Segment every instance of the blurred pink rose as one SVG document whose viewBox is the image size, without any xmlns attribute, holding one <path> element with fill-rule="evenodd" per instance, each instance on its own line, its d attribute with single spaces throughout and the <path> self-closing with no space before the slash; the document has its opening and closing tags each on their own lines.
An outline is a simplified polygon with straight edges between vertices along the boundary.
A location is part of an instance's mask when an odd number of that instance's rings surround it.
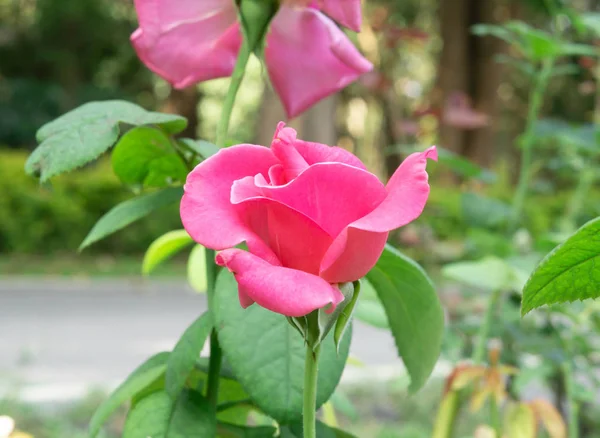
<svg viewBox="0 0 600 438">
<path fill-rule="evenodd" d="M 315 1 L 295 0 L 284 2 L 271 23 L 265 51 L 265 59 L 271 83 L 281 99 L 289 117 L 294 117 L 323 98 L 340 90 L 355 80 L 362 74 L 372 69 L 372 64 L 361 55 L 344 33 L 324 12 L 343 25 L 358 31 L 361 23 L 360 0 L 321 0 Z M 202 81 L 231 75 L 242 39 L 234 0 L 134 0 L 140 26 L 132 35 L 131 39 L 139 57 L 148 67 L 178 88 L 183 88 Z"/>
<path fill-rule="evenodd" d="M 331 304 L 336 305 L 344 299 L 336 284 L 360 279 L 374 266 L 382 252 L 389 232 L 410 222 L 421 214 L 429 194 L 428 176 L 425 169 L 427 158 L 437 159 L 436 147 L 408 156 L 385 186 L 366 168 L 357 157 L 341 148 L 298 140 L 295 131 L 280 122 L 270 148 L 246 144 L 226 148 L 197 166 L 188 176 L 181 205 L 181 216 L 184 227 L 196 241 L 209 248 L 222 251 L 217 255 L 216 262 L 233 272 L 238 282 L 241 306 L 246 307 L 255 302 L 269 310 L 289 316 L 301 316 Z M 245 241 L 249 251 L 233 248 Z"/>
</svg>

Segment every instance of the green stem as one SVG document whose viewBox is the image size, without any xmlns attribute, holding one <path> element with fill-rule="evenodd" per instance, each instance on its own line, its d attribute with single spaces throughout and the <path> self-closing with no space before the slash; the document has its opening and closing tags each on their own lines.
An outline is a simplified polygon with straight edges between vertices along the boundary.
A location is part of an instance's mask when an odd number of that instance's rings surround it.
<svg viewBox="0 0 600 438">
<path fill-rule="evenodd" d="M 307 344 L 306 349 L 304 384 L 303 418 L 303 424 L 304 438 L 316 438 L 316 398 L 317 388 L 318 362 L 320 350 L 320 344 L 313 350 L 311 346 Z"/>
<path fill-rule="evenodd" d="M 251 52 L 248 44 L 245 39 L 238 55 L 227 94 L 224 101 L 220 119 L 217 129 L 216 138 L 216 145 L 220 148 L 224 147 L 227 137 L 231 115 L 237 94 L 244 76 L 247 62 L 248 62 Z"/>
<path fill-rule="evenodd" d="M 221 148 L 224 147 L 227 138 L 230 120 L 236 96 L 244 76 L 246 65 L 249 59 L 251 52 L 246 41 L 244 40 L 237 59 L 231 79 L 227 94 L 225 98 L 216 134 L 216 145 Z M 220 374 L 222 363 L 222 351 L 220 347 L 216 331 L 213 329 L 210 336 L 210 352 L 209 367 L 207 381 L 207 398 L 213 406 L 217 406 L 219 388 Z M 215 263 L 215 250 L 206 249 L 207 295 L 208 308 L 212 312 L 214 304 L 214 297 L 216 280 L 218 269 Z"/>
<path fill-rule="evenodd" d="M 565 384 L 565 389 L 567 401 L 568 417 L 568 438 L 579 438 L 579 407 L 578 403 L 575 399 L 575 389 L 573 383 L 573 375 L 571 363 L 567 361 L 568 362 L 563 363 L 562 368 L 563 376 Z"/>
<path fill-rule="evenodd" d="M 554 63 L 554 59 L 550 58 L 543 61 L 542 66 L 529 97 L 529 106 L 526 121 L 525 130 L 522 135 L 520 141 L 522 152 L 519 180 L 513 201 L 513 206 L 510 227 L 511 231 L 517 226 L 520 220 L 532 174 L 533 145 L 535 140 L 535 125 L 537 121 L 543 101 L 544 94 L 551 76 Z"/>
<path fill-rule="evenodd" d="M 217 332 L 213 329 L 210 335 L 210 353 L 206 397 L 213 407 L 217 405 L 222 359 L 222 352 L 218 341 Z M 216 278 L 218 270 L 217 266 L 214 261 L 215 255 L 215 250 L 205 249 L 206 255 L 207 296 L 208 308 L 212 311 L 213 307 L 215 288 Z"/>
<path fill-rule="evenodd" d="M 474 349 L 472 358 L 475 363 L 481 363 L 485 360 L 487 345 L 494 313 L 497 309 L 498 303 L 503 292 L 499 289 L 492 293 L 489 299 L 485 314 L 479 330 L 477 343 Z"/>
</svg>

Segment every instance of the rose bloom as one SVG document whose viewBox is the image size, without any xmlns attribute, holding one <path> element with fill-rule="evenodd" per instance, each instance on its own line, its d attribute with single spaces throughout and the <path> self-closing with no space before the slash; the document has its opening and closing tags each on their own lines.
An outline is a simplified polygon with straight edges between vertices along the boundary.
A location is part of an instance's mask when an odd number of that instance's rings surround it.
<svg viewBox="0 0 600 438">
<path fill-rule="evenodd" d="M 240 303 L 245 308 L 254 303 L 275 312 L 288 316 L 302 316 L 320 308 L 340 303 L 344 298 L 336 285 L 361 279 L 376 263 L 384 248 L 389 232 L 410 222 L 421 214 L 430 191 L 426 169 L 427 158 L 438 159 L 435 147 L 410 155 L 397 170 L 386 185 L 366 169 L 358 158 L 344 149 L 296 139 L 296 131 L 279 123 L 271 147 L 243 144 L 223 149 L 197 166 L 188 176 L 181 205 L 181 216 L 184 227 L 193 239 L 208 248 L 220 250 L 215 261 L 230 270 L 238 282 Z M 248 251 L 236 248 L 242 241 L 246 243 Z"/>
<path fill-rule="evenodd" d="M 289 117 L 294 117 L 322 99 L 344 88 L 364 73 L 372 70 L 372 64 L 361 55 L 350 40 L 332 19 L 353 30 L 359 31 L 361 23 L 361 0 L 288 0 L 283 2 L 272 21 L 267 35 L 264 59 L 271 84 L 279 96 Z M 199 82 L 231 75 L 242 43 L 242 35 L 234 0 L 134 0 L 140 26 L 130 37 L 138 56 L 146 66 L 178 88 L 183 88 Z"/>
</svg>

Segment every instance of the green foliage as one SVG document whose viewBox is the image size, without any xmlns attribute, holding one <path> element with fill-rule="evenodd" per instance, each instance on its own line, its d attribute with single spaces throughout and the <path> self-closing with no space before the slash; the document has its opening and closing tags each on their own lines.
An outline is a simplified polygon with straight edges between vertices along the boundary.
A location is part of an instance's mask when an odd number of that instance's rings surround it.
<svg viewBox="0 0 600 438">
<path fill-rule="evenodd" d="M 244 310 L 239 304 L 236 281 L 230 272 L 223 270 L 218 276 L 214 305 L 215 321 L 222 349 L 235 375 L 258 407 L 279 422 L 286 423 L 300 419 L 302 412 L 302 394 L 305 347 L 303 339 L 284 317 L 255 305 Z M 339 381 L 348 356 L 351 334 L 349 329 L 347 334 L 343 339 L 338 353 L 331 335 L 323 341 L 319 366 L 317 397 L 317 407 L 329 399 Z"/>
<path fill-rule="evenodd" d="M 174 400 L 178 397 L 184 386 L 188 377 L 192 371 L 206 340 L 214 326 L 210 312 L 206 312 L 197 319 L 188 327 L 175 346 L 168 360 L 165 378 L 165 390 Z"/>
<path fill-rule="evenodd" d="M 150 274 L 156 267 L 186 247 L 193 243 L 192 239 L 185 230 L 181 229 L 168 232 L 156 239 L 149 247 L 144 256 L 142 264 L 142 273 L 146 275 Z"/>
<path fill-rule="evenodd" d="M 600 217 L 587 223 L 562 244 L 557 247 L 540 263 L 527 282 L 523 290 L 522 315 L 545 304 L 561 303 L 600 297 L 600 270 L 596 269 L 600 261 Z"/>
<path fill-rule="evenodd" d="M 444 313 L 433 284 L 425 272 L 419 265 L 390 246 L 387 246 L 375 267 L 367 274 L 367 278 L 374 288 L 383 304 L 398 351 L 407 369 L 411 379 L 410 391 L 414 392 L 422 387 L 432 372 L 440 353 L 444 328 Z"/>
<path fill-rule="evenodd" d="M 169 355 L 166 351 L 155 355 L 151 357 L 130 374 L 124 382 L 99 406 L 90 422 L 89 429 L 89 437 L 93 438 L 97 436 L 102 426 L 114 411 L 120 406 L 137 395 L 152 383 L 165 372 Z"/>
<path fill-rule="evenodd" d="M 115 101 L 92 102 L 85 104 L 78 108 L 69 112 L 40 128 L 35 136 L 40 144 L 31 155 L 26 163 L 25 170 L 32 175 L 39 175 L 42 182 L 46 181 L 51 177 L 77 168 L 94 160 L 114 145 L 120 134 L 120 123 L 136 126 L 141 125 L 157 125 L 169 133 L 176 133 L 182 131 L 187 125 L 186 119 L 180 116 L 149 112 L 138 106 L 129 102 L 113 100 Z"/>
<path fill-rule="evenodd" d="M 95 242 L 98 241 L 157 210 L 175 203 L 179 201 L 183 194 L 183 189 L 179 187 L 167 188 L 145 195 L 130 199 L 116 206 L 107 213 L 101 218 L 97 222 L 81 244 L 79 249 L 81 250 Z"/>
<path fill-rule="evenodd" d="M 178 438 L 211 437 L 216 435 L 216 415 L 213 409 L 204 397 L 192 390 L 184 390 L 174 403 L 166 392 L 158 391 L 141 400 L 130 412 L 124 427 L 123 438 Z"/>
<path fill-rule="evenodd" d="M 131 193 L 123 187 L 111 170 L 110 163 L 103 159 L 81 170 L 54 178 L 51 185 L 40 186 L 39 182 L 24 173 L 23 168 L 26 158 L 25 152 L 0 150 L 0 217 L 0 252 L 35 254 L 50 254 L 58 251 L 67 252 L 74 252 L 98 219 L 117 204 L 131 198 Z M 91 247 L 94 252 L 121 254 L 141 254 L 156 237 L 171 229 L 180 228 L 181 224 L 178 213 L 178 206 L 174 205 L 155 213 L 152 217 L 143 219 L 125 232 L 115 234 Z"/>
<path fill-rule="evenodd" d="M 215 145 L 209 142 L 202 140 L 197 140 L 186 138 L 177 140 L 179 144 L 183 145 L 183 147 L 206 159 L 215 154 L 219 151 L 219 148 Z"/>
<path fill-rule="evenodd" d="M 126 133 L 118 142 L 111 155 L 114 172 L 124 184 L 143 187 L 166 187 L 174 184 L 183 185 L 188 172 L 187 165 L 178 154 L 171 143 L 171 139 L 162 131 L 152 127 L 142 126 L 133 129 Z"/>
</svg>

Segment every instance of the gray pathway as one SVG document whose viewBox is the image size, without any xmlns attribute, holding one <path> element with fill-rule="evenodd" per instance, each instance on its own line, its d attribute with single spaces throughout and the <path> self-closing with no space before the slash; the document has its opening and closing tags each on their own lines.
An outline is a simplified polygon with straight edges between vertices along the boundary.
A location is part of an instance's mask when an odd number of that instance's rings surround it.
<svg viewBox="0 0 600 438">
<path fill-rule="evenodd" d="M 134 279 L 129 280 L 36 279 L 0 278 L 0 397 L 9 393 L 33 401 L 52 401 L 79 397 L 91 388 L 108 388 L 118 383 L 138 364 L 155 352 L 171 349 L 183 331 L 206 307 L 205 296 L 193 293 L 183 282 Z M 344 377 L 347 382 L 368 371 L 371 377 L 385 378 L 402 372 L 402 363 L 397 357 L 390 333 L 357 323 L 355 327 L 351 354 L 367 364 L 367 370 L 348 367 Z"/>
</svg>

